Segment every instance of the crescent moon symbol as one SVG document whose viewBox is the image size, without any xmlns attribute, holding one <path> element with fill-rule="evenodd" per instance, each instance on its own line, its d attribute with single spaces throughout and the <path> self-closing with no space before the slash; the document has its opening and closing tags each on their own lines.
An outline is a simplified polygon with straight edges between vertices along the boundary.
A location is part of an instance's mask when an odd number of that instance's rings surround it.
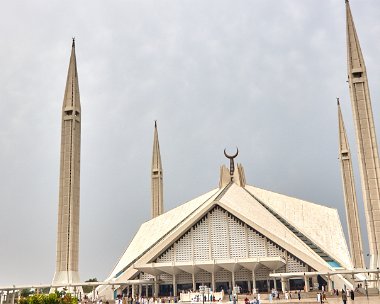
<svg viewBox="0 0 380 304">
<path fill-rule="evenodd" d="M 236 148 L 237 150 L 235 154 L 231 156 L 226 153 L 226 149 L 224 149 L 224 154 L 227 158 L 232 159 L 236 157 L 238 155 L 239 151 L 237 147 Z"/>
</svg>

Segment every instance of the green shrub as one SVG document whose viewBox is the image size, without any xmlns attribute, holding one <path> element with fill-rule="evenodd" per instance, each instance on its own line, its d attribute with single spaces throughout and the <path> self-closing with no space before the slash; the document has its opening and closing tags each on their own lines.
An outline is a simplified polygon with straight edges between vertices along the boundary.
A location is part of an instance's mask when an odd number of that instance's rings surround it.
<svg viewBox="0 0 380 304">
<path fill-rule="evenodd" d="M 20 304 L 78 304 L 78 300 L 70 294 L 68 293 L 62 296 L 59 292 L 55 292 L 57 293 L 47 294 L 35 294 L 31 296 L 27 297 L 22 297 L 20 300 Z"/>
</svg>

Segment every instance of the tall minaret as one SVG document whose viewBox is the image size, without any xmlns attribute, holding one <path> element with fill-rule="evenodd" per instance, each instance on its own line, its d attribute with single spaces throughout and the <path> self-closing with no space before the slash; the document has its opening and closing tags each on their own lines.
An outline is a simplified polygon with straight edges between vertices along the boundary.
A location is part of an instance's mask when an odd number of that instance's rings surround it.
<svg viewBox="0 0 380 304">
<path fill-rule="evenodd" d="M 361 181 L 368 233 L 370 254 L 370 268 L 374 269 L 380 266 L 379 254 L 380 252 L 380 172 L 378 150 L 373 116 L 366 69 L 358 38 L 352 16 L 348 0 L 346 0 L 347 35 L 348 75 L 352 107 L 355 125 L 358 149 L 358 153 Z"/>
<path fill-rule="evenodd" d="M 159 143 L 158 137 L 157 124 L 155 120 L 154 133 L 153 149 L 152 162 L 152 182 L 151 186 L 152 190 L 152 218 L 159 216 L 163 213 L 163 175 Z"/>
<path fill-rule="evenodd" d="M 75 51 L 75 41 L 73 39 L 67 79 L 63 103 L 62 112 L 61 146 L 60 165 L 59 199 L 58 220 L 57 248 L 56 257 L 56 270 L 52 284 L 63 284 L 79 282 L 78 261 L 79 237 L 79 220 L 80 198 L 80 155 L 81 133 L 81 111 L 77 69 Z"/>
<path fill-rule="evenodd" d="M 344 194 L 347 221 L 350 245 L 350 248 L 353 264 L 355 268 L 365 268 L 362 244 L 362 240 L 360 230 L 360 225 L 358 211 L 354 178 L 350 150 L 342 115 L 339 100 L 337 98 L 338 110 L 339 132 L 339 154 Z"/>
</svg>

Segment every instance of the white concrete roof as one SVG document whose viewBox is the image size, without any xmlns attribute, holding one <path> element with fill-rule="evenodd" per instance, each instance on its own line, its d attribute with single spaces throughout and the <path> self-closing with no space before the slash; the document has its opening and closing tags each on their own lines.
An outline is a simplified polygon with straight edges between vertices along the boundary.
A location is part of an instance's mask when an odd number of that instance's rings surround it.
<svg viewBox="0 0 380 304">
<path fill-rule="evenodd" d="M 268 206 L 272 208 L 294 226 L 305 234 L 309 238 L 327 252 L 334 258 L 341 263 L 344 268 L 349 269 L 353 267 L 345 237 L 342 227 L 337 209 L 324 206 L 273 192 L 247 185 L 246 189 L 255 196 L 264 202 Z"/>
<path fill-rule="evenodd" d="M 331 270 L 326 262 L 254 198 L 256 197 L 267 206 L 273 209 L 345 268 L 350 269 L 352 265 L 337 210 L 250 186 L 245 188 L 232 184 L 227 191 L 223 189 L 215 189 L 159 216 L 143 224 L 137 233 L 107 280 L 111 280 L 127 269 L 129 274 L 122 275 L 119 279 L 127 279 L 132 273 L 133 263 L 147 264 L 156 251 L 161 251 L 170 246 L 172 242 L 186 232 L 184 227 L 188 227 L 198 221 L 201 215 L 211 209 L 213 205 L 217 204 L 302 260 L 318 271 L 327 271 Z"/>
<path fill-rule="evenodd" d="M 175 227 L 179 223 L 187 217 L 200 206 L 206 202 L 212 200 L 217 193 L 221 191 L 220 189 L 215 189 L 165 213 L 142 224 L 140 228 L 117 264 L 107 280 L 114 278 L 118 273 L 131 263 L 145 251 L 158 241 Z"/>
</svg>

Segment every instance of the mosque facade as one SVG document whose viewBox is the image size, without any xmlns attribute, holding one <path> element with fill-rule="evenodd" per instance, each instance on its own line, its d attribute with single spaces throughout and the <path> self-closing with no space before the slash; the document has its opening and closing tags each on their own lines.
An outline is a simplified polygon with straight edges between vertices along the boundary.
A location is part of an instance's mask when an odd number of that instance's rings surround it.
<svg viewBox="0 0 380 304">
<path fill-rule="evenodd" d="M 163 210 L 162 177 L 162 167 L 158 142 L 157 128 L 155 124 L 153 157 L 152 170 L 152 210 L 153 218 L 142 225 L 106 281 L 116 283 L 112 286 L 98 287 L 98 294 L 107 298 L 120 294 L 154 296 L 178 295 L 187 290 L 195 291 L 206 285 L 214 292 L 223 290 L 231 292 L 236 286 L 240 286 L 241 292 L 268 291 L 272 288 L 287 290 L 320 288 L 355 288 L 354 276 L 345 276 L 344 271 L 365 267 L 350 152 L 341 111 L 339 106 L 339 151 L 350 241 L 350 251 L 347 245 L 337 210 L 332 208 L 247 185 L 243 166 L 234 164 L 233 157 L 226 156 L 230 158 L 230 169 L 223 165 L 220 170 L 219 187 L 164 213 L 156 210 Z M 348 79 L 359 150 L 360 169 L 371 255 L 371 268 L 378 266 L 378 212 L 380 177 L 377 145 L 365 66 L 351 12 L 349 2 L 346 0 L 348 67 Z"/>
<path fill-rule="evenodd" d="M 266 190 L 247 184 L 243 166 L 233 162 L 239 151 L 234 156 L 224 155 L 231 160 L 229 168 L 221 166 L 218 187 L 171 210 L 164 212 L 163 195 L 163 173 L 157 127 L 155 122 L 154 133 L 151 180 L 152 194 L 152 219 L 142 224 L 132 241 L 105 281 L 113 284 L 98 286 L 97 291 L 98 296 L 110 299 L 119 294 L 154 296 L 176 296 L 188 290 L 195 291 L 206 285 L 213 291 L 231 292 L 238 286 L 242 292 L 268 291 L 272 288 L 286 290 L 321 288 L 354 288 L 354 278 L 342 273 L 347 270 L 365 267 L 350 153 L 341 112 L 339 107 L 340 156 L 350 241 L 350 251 L 347 245 L 338 213 L 336 209 Z M 75 55 L 75 46 L 73 42 L 62 113 L 61 168 L 58 220 L 56 271 L 52 285 L 61 286 L 80 283 L 78 266 L 79 236 L 80 160 L 81 114 L 78 79 Z M 380 171 L 375 130 L 365 66 L 348 1 L 346 1 L 347 25 L 348 76 L 359 150 L 360 170 L 370 247 L 372 268 L 379 267 L 380 233 Z"/>
</svg>

